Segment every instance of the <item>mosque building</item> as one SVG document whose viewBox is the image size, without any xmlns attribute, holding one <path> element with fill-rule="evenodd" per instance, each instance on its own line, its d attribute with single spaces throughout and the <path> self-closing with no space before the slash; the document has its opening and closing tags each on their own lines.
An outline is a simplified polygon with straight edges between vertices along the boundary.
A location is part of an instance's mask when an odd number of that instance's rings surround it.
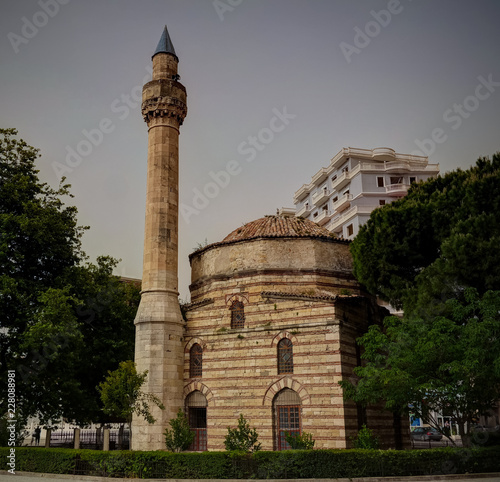
<svg viewBox="0 0 500 482">
<path fill-rule="evenodd" d="M 316 448 L 348 448 L 363 423 L 374 429 L 384 447 L 400 448 L 409 445 L 409 427 L 400 417 L 376 408 L 364 408 L 344 399 L 339 381 L 353 378 L 353 369 L 361 363 L 361 352 L 355 341 L 372 324 L 380 323 L 386 313 L 354 278 L 349 243 L 310 220 L 286 214 L 265 216 L 236 229 L 219 242 L 202 247 L 190 255 L 191 271 L 191 302 L 181 310 L 178 300 L 178 281 L 179 131 L 187 112 L 187 95 L 177 72 L 178 59 L 166 27 L 153 57 L 153 78 L 143 88 L 142 114 L 148 126 L 148 157 L 145 236 L 141 303 L 136 318 L 136 362 L 138 371 L 149 370 L 144 390 L 153 393 L 163 401 L 166 410 L 155 409 L 156 424 L 149 424 L 139 416 L 134 419 L 132 448 L 136 450 L 165 449 L 163 432 L 180 407 L 184 410 L 196 435 L 192 450 L 223 450 L 228 426 L 235 426 L 241 413 L 258 432 L 263 451 L 287 449 L 284 432 L 312 434 Z"/>
</svg>

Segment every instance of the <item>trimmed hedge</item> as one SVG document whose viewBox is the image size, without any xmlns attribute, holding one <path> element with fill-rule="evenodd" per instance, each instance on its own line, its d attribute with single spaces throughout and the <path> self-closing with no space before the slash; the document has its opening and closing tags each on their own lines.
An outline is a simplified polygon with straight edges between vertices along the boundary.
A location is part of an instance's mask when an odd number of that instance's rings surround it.
<svg viewBox="0 0 500 482">
<path fill-rule="evenodd" d="M 88 450 L 32 448 L 28 447 L 16 448 L 16 471 L 118 477 L 183 479 L 190 478 L 204 479 L 279 478 L 347 478 L 377 476 L 397 476 L 430 475 L 457 473 L 500 472 L 500 447 L 464 448 L 439 448 L 428 450 L 385 451 L 377 450 L 327 450 L 268 452 L 264 451 L 251 454 L 228 452 L 183 453 L 118 451 L 108 452 Z M 6 470 L 8 448 L 0 448 L 1 463 L 0 470 Z"/>
</svg>

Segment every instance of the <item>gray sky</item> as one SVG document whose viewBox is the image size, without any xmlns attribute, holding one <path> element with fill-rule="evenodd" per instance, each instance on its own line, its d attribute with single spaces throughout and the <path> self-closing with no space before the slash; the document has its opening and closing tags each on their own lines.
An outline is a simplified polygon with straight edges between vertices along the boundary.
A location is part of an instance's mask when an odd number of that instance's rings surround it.
<svg viewBox="0 0 500 482">
<path fill-rule="evenodd" d="M 59 174 L 65 174 L 75 196 L 70 202 L 78 207 L 80 224 L 92 226 L 84 238 L 84 248 L 91 259 L 102 253 L 122 259 L 116 274 L 141 278 L 147 151 L 147 132 L 136 98 L 147 77 L 152 55 L 166 23 L 180 61 L 179 73 L 188 93 L 188 115 L 181 129 L 180 163 L 181 167 L 180 195 L 184 214 L 180 216 L 180 296 L 187 298 L 190 279 L 188 255 L 199 243 L 219 241 L 236 227 L 292 204 L 294 192 L 344 147 L 390 147 L 401 153 L 424 153 L 445 172 L 459 167 L 468 168 L 478 158 L 500 150 L 499 122 L 500 118 L 500 2 L 496 0 L 182 0 L 2 0 L 0 7 L 0 110 L 2 127 L 16 127 L 24 140 L 42 150 L 39 166 L 43 180 L 57 187 Z"/>
</svg>

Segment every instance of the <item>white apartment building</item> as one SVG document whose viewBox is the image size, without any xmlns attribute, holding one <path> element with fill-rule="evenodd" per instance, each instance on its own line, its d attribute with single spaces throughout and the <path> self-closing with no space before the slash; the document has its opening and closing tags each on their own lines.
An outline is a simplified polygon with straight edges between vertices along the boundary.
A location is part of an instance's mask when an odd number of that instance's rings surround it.
<svg viewBox="0 0 500 482">
<path fill-rule="evenodd" d="M 361 225 L 365 223 L 374 209 L 406 195 L 410 185 L 415 182 L 424 181 L 439 174 L 439 164 L 428 164 L 428 157 L 397 153 L 391 148 L 377 148 L 370 150 L 349 147 L 343 149 L 333 157 L 328 167 L 320 169 L 312 178 L 310 184 L 305 184 L 294 194 L 295 215 L 311 220 L 323 226 L 340 237 L 351 239 L 355 237 Z"/>
</svg>

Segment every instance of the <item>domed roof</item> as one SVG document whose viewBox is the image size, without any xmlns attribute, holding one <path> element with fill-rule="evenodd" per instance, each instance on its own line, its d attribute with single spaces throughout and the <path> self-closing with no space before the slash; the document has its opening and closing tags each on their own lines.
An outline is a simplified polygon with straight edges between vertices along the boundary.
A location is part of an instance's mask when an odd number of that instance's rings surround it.
<svg viewBox="0 0 500 482">
<path fill-rule="evenodd" d="M 250 239 L 266 237 L 325 237 L 332 238 L 333 236 L 328 230 L 309 220 L 293 216 L 288 216 L 270 215 L 248 223 L 234 230 L 222 240 L 222 243 L 232 242 Z"/>
</svg>

